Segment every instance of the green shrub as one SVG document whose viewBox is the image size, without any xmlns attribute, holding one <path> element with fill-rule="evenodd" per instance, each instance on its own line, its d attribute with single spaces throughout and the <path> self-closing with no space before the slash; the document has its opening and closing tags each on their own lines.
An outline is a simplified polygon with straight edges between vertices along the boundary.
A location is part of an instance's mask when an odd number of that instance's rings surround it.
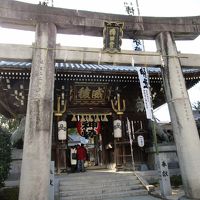
<svg viewBox="0 0 200 200">
<path fill-rule="evenodd" d="M 3 132 L 5 131 L 0 130 L 0 187 L 4 186 L 4 182 L 8 176 L 10 168 L 11 158 L 11 149 L 10 134 Z"/>
<path fill-rule="evenodd" d="M 174 175 L 170 177 L 170 181 L 172 186 L 177 187 L 181 185 L 182 185 L 182 179 L 181 175 Z"/>
<path fill-rule="evenodd" d="M 19 190 L 19 188 L 18 187 L 15 187 L 11 188 L 4 188 L 1 190 L 0 191 L 0 199 L 3 200 L 18 200 Z"/>
</svg>

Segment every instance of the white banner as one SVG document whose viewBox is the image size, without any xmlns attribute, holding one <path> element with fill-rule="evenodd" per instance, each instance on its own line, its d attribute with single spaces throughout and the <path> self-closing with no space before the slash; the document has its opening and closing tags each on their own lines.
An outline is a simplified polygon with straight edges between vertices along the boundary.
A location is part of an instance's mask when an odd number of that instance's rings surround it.
<svg viewBox="0 0 200 200">
<path fill-rule="evenodd" d="M 151 99 L 150 88 L 148 76 L 148 73 L 146 67 L 136 67 L 138 74 L 140 82 L 140 84 L 142 92 L 144 104 L 146 112 L 147 119 L 149 119 L 153 120 L 152 111 Z"/>
<path fill-rule="evenodd" d="M 131 127 L 130 122 L 127 116 L 127 130 L 129 137 L 130 144 L 132 145 L 133 141 L 131 137 Z"/>
</svg>

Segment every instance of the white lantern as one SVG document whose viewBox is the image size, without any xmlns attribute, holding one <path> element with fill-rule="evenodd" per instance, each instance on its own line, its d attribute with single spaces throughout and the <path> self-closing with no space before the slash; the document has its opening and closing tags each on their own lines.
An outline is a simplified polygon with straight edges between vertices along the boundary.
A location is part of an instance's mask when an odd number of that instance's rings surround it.
<svg viewBox="0 0 200 200">
<path fill-rule="evenodd" d="M 59 121 L 58 124 L 58 139 L 61 140 L 66 140 L 66 131 L 67 125 L 66 121 Z"/>
<path fill-rule="evenodd" d="M 114 130 L 114 138 L 121 138 L 122 136 L 122 124 L 121 120 L 117 120 L 119 119 L 115 120 L 114 120 L 113 124 Z"/>
<path fill-rule="evenodd" d="M 143 147 L 144 145 L 144 137 L 141 135 L 140 134 L 137 138 L 138 145 L 139 147 Z"/>
</svg>

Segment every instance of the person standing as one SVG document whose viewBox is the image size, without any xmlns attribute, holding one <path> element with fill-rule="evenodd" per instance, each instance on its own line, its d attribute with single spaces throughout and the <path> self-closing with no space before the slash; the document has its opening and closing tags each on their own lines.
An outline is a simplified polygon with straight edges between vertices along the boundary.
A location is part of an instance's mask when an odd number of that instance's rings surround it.
<svg viewBox="0 0 200 200">
<path fill-rule="evenodd" d="M 84 148 L 84 144 L 81 144 L 81 146 L 78 146 L 77 149 L 77 161 L 78 159 L 77 167 L 77 171 L 80 172 L 85 172 L 84 162 L 85 162 L 87 155 L 87 151 L 85 147 Z"/>
</svg>

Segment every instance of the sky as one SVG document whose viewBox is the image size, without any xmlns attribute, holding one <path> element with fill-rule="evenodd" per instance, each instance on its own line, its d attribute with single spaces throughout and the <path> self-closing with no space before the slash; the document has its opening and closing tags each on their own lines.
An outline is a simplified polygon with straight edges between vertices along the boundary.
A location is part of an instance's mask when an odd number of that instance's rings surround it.
<svg viewBox="0 0 200 200">
<path fill-rule="evenodd" d="M 165 17 L 188 16 L 196 16 L 200 15 L 200 0 L 138 0 L 140 15 L 143 16 L 156 16 Z M 120 14 L 126 14 L 124 3 L 126 1 L 129 5 L 132 3 L 134 10 L 134 14 L 138 16 L 138 10 L 136 4 L 136 0 L 129 1 L 125 0 L 59 0 L 49 0 L 49 6 L 51 6 L 58 7 L 79 10 L 84 10 L 107 13 Z M 57 42 L 64 46 L 72 46 L 93 47 L 102 48 L 103 44 L 102 38 L 94 37 L 81 36 L 77 36 L 58 34 L 57 38 Z M 32 44 L 34 41 L 34 32 L 5 29 L 0 27 L 0 43 L 21 44 Z M 200 54 L 200 37 L 199 37 L 193 41 L 182 41 L 176 42 L 177 50 L 183 53 L 191 53 Z M 166 104 L 157 109 L 155 113 L 156 117 L 161 121 L 170 121 L 167 105 Z M 200 84 L 198 84 L 188 91 L 189 97 L 192 105 L 199 100 L 200 102 Z M 155 41 L 144 41 L 145 51 L 156 51 Z M 123 40 L 121 49 L 131 50 L 133 49 L 131 40 Z M 20 0 L 20 1 L 29 3 L 38 4 L 40 0 Z"/>
</svg>

